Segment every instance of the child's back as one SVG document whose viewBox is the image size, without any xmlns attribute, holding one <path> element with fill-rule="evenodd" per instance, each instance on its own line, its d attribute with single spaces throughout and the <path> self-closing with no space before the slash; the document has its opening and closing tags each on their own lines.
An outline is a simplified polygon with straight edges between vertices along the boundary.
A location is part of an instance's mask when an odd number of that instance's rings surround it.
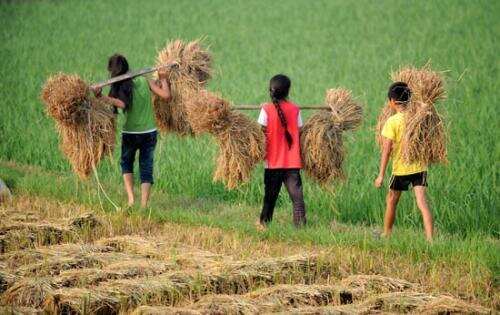
<svg viewBox="0 0 500 315">
<path fill-rule="evenodd" d="M 299 169 L 302 167 L 300 151 L 300 141 L 299 130 L 302 124 L 299 108 L 292 102 L 285 100 L 280 102 L 280 107 L 287 123 L 287 129 L 292 139 L 292 143 L 290 147 L 286 140 L 285 129 L 282 125 L 278 111 L 273 103 L 266 104 L 262 107 L 263 112 L 259 118 L 259 123 L 266 126 L 266 156 L 267 168 L 273 169 L 284 168 L 288 169 L 293 168 Z"/>
<path fill-rule="evenodd" d="M 413 174 L 426 171 L 427 169 L 426 165 L 417 162 L 408 164 L 404 162 L 401 152 L 401 147 L 402 139 L 404 131 L 404 112 L 398 112 L 389 118 L 386 122 L 382 130 L 382 136 L 389 139 L 393 141 L 392 148 L 392 169 L 393 175 L 406 175 Z"/>
<path fill-rule="evenodd" d="M 272 219 L 275 206 L 282 184 L 286 186 L 293 205 L 293 221 L 296 226 L 301 226 L 306 223 L 305 207 L 300 172 L 302 165 L 300 147 L 300 140 L 299 131 L 302 124 L 299 108 L 287 99 L 291 83 L 290 79 L 284 75 L 275 75 L 270 82 L 269 91 L 272 102 L 263 105 L 258 120 L 259 124 L 263 126 L 266 136 L 266 165 L 264 175 L 265 192 L 263 206 L 260 218 L 256 225 L 263 229 Z"/>
</svg>

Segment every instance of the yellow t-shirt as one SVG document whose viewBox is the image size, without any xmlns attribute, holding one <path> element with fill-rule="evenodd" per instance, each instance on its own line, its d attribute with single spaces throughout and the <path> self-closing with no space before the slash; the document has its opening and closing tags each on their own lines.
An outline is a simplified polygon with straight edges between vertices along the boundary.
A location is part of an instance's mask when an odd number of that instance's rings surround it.
<svg viewBox="0 0 500 315">
<path fill-rule="evenodd" d="M 404 130 L 404 117 L 403 113 L 397 113 L 389 118 L 386 122 L 382 130 L 382 136 L 389 139 L 393 141 L 392 158 L 393 162 L 392 169 L 393 175 L 401 176 L 402 175 L 408 175 L 417 173 L 422 172 L 427 170 L 427 166 L 423 164 L 417 162 L 417 163 L 406 164 L 403 160 L 401 156 L 401 142 Z"/>
</svg>

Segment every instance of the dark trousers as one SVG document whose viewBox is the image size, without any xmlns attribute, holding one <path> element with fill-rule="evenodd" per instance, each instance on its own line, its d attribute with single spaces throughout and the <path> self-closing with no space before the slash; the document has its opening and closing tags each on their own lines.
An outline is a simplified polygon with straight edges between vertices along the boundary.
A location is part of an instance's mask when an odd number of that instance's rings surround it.
<svg viewBox="0 0 500 315">
<path fill-rule="evenodd" d="M 306 223 L 305 206 L 302 187 L 302 183 L 299 169 L 265 169 L 264 177 L 265 191 L 263 206 L 260 218 L 260 222 L 263 224 L 269 223 L 272 219 L 275 205 L 283 182 L 293 203 L 293 221 L 296 226 L 300 226 Z"/>
<path fill-rule="evenodd" d="M 157 131 L 140 134 L 134 134 L 122 133 L 122 145 L 121 162 L 120 162 L 123 174 L 129 173 L 133 173 L 134 164 L 136 152 L 139 151 L 139 166 L 141 183 L 149 183 L 153 184 L 153 174 L 154 152 L 157 141 Z"/>
</svg>

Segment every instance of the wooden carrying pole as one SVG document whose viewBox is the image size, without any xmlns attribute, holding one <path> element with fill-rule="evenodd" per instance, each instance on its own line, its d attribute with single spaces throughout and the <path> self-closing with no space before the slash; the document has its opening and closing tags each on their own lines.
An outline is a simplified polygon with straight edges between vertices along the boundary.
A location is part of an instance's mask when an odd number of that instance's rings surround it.
<svg viewBox="0 0 500 315">
<path fill-rule="evenodd" d="M 310 106 L 300 106 L 299 108 L 302 110 L 330 110 L 332 109 L 328 106 L 312 105 L 308 105 Z M 261 108 L 261 106 L 253 105 L 239 105 L 235 106 L 232 106 L 233 109 L 240 110 L 260 110 Z"/>
<path fill-rule="evenodd" d="M 155 67 L 144 68 L 133 72 L 126 73 L 122 75 L 117 76 L 101 82 L 96 83 L 90 86 L 91 89 L 98 88 L 102 88 L 102 87 L 110 85 L 116 82 L 118 82 L 144 75 L 150 73 L 154 72 L 162 68 L 170 68 L 177 67 L 178 65 L 174 63 L 175 64 L 170 64 L 162 65 Z"/>
</svg>

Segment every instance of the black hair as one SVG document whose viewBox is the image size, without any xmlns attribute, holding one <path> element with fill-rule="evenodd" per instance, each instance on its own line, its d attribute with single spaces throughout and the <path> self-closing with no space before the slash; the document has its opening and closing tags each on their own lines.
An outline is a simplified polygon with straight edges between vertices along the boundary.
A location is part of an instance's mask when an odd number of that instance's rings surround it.
<svg viewBox="0 0 500 315">
<path fill-rule="evenodd" d="M 124 102 L 125 106 L 124 110 L 128 110 L 131 108 L 133 101 L 133 81 L 130 79 L 118 82 L 112 84 L 110 89 L 109 96 L 120 99 Z M 129 65 L 127 60 L 124 55 L 118 54 L 113 54 L 108 60 L 108 66 L 107 68 L 109 72 L 111 77 L 115 77 L 127 73 L 129 70 Z"/>
<path fill-rule="evenodd" d="M 388 94 L 388 98 L 397 102 L 398 104 L 403 105 L 407 104 L 411 97 L 411 91 L 407 84 L 403 82 L 394 82 L 389 88 Z"/>
<path fill-rule="evenodd" d="M 278 113 L 279 118 L 282 126 L 285 130 L 285 137 L 289 148 L 291 148 L 293 141 L 293 139 L 289 131 L 288 131 L 286 118 L 282 110 L 280 105 L 280 101 L 285 100 L 288 96 L 291 84 L 290 80 L 287 76 L 282 74 L 278 74 L 271 78 L 270 82 L 269 89 L 270 96 L 275 107 Z"/>
</svg>

